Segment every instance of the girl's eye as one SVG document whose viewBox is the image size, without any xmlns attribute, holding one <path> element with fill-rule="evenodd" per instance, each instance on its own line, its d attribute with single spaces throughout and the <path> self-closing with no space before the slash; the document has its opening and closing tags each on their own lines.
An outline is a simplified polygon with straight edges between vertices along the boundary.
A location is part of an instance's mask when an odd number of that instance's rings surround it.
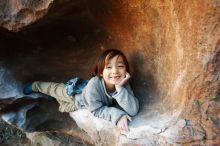
<svg viewBox="0 0 220 146">
<path fill-rule="evenodd" d="M 107 69 L 111 69 L 111 66 L 106 66 Z"/>
<path fill-rule="evenodd" d="M 119 68 L 123 68 L 125 66 L 123 65 L 118 65 Z"/>
</svg>

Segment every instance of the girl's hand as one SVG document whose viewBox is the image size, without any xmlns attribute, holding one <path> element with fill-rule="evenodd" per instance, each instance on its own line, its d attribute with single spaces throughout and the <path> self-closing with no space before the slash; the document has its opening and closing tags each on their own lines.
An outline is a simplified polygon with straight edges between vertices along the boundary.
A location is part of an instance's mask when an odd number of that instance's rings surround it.
<svg viewBox="0 0 220 146">
<path fill-rule="evenodd" d="M 123 130 L 128 132 L 129 131 L 128 128 L 128 120 L 131 121 L 132 121 L 131 117 L 127 115 L 125 115 L 121 117 L 117 123 L 117 125 L 116 125 L 119 130 Z"/>
<path fill-rule="evenodd" d="M 121 87 L 130 79 L 130 74 L 127 72 L 126 71 L 125 78 L 121 80 L 118 84 L 115 85 L 116 90 L 119 91 L 120 91 Z"/>
</svg>

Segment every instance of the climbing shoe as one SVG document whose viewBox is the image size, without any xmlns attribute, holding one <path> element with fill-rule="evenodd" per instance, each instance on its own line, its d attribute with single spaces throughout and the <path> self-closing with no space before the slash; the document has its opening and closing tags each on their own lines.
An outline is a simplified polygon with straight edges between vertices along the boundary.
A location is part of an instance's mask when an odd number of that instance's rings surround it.
<svg viewBox="0 0 220 146">
<path fill-rule="evenodd" d="M 26 95 L 30 94 L 34 92 L 32 89 L 32 83 L 30 83 L 26 85 L 25 86 L 23 89 L 23 93 Z"/>
<path fill-rule="evenodd" d="M 48 101 L 53 101 L 55 98 L 51 96 L 47 96 Z"/>
</svg>

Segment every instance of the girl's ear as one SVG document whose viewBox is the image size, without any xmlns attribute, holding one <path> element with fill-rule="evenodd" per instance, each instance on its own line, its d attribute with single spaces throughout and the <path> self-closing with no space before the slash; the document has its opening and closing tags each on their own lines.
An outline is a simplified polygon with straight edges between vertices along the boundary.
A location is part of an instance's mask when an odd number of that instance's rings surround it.
<svg viewBox="0 0 220 146">
<path fill-rule="evenodd" d="M 103 77 L 103 74 L 100 74 L 100 77 Z"/>
</svg>

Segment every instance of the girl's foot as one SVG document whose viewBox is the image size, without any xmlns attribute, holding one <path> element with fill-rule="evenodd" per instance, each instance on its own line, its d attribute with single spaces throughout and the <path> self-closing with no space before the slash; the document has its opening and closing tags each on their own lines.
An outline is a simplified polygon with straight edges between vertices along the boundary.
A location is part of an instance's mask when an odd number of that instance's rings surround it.
<svg viewBox="0 0 220 146">
<path fill-rule="evenodd" d="M 32 89 L 32 83 L 30 83 L 26 85 L 25 86 L 23 89 L 23 93 L 26 95 L 30 94 L 34 92 Z"/>
</svg>

